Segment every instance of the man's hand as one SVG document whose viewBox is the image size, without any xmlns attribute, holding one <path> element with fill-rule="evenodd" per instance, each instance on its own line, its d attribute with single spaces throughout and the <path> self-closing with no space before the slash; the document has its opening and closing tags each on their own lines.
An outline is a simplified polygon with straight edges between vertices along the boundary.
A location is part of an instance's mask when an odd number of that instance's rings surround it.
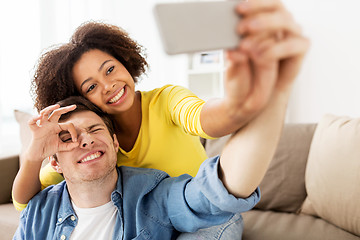
<svg viewBox="0 0 360 240">
<path fill-rule="evenodd" d="M 266 105 L 272 92 L 272 87 L 276 87 L 279 90 L 289 87 L 293 82 L 298 73 L 302 63 L 303 58 L 309 47 L 309 41 L 302 34 L 301 28 L 294 20 L 291 14 L 285 8 L 280 0 L 257 0 L 255 1 L 243 2 L 238 5 L 237 9 L 238 13 L 242 15 L 242 19 L 239 24 L 238 30 L 244 37 L 241 42 L 239 48 L 228 52 L 229 66 L 225 83 L 230 85 L 225 85 L 230 98 L 235 99 L 237 90 L 242 91 L 242 95 L 244 99 L 238 99 L 239 103 L 242 101 L 245 109 L 251 109 L 255 110 L 260 109 Z M 241 86 L 236 87 L 236 82 L 249 87 L 241 90 Z"/>
<path fill-rule="evenodd" d="M 212 137 L 220 137 L 236 131 L 244 126 L 255 117 L 260 114 L 269 103 L 271 98 L 275 91 L 286 91 L 286 89 L 291 87 L 294 80 L 299 71 L 303 58 L 309 46 L 309 41 L 301 35 L 301 29 L 295 22 L 288 11 L 287 11 L 279 0 L 254 0 L 256 1 L 242 2 L 238 5 L 236 10 L 242 17 L 237 29 L 242 38 L 238 48 L 226 51 L 227 61 L 227 68 L 224 83 L 225 95 L 223 99 L 217 99 L 206 102 L 201 113 L 201 124 L 205 132 Z"/>
<path fill-rule="evenodd" d="M 39 115 L 31 118 L 28 123 L 31 131 L 32 131 L 32 139 L 28 149 L 25 154 L 27 160 L 32 161 L 41 161 L 45 158 L 51 156 L 59 151 L 68 151 L 78 146 L 76 130 L 72 124 L 67 124 L 58 122 L 62 114 L 69 112 L 75 109 L 77 107 L 74 105 L 62 108 L 58 105 L 52 105 L 42 110 Z M 63 142 L 59 137 L 59 133 L 62 131 L 67 131 L 70 133 L 72 140 L 71 142 Z"/>
<path fill-rule="evenodd" d="M 299 71 L 305 54 L 309 46 L 308 40 L 302 36 L 300 28 L 293 20 L 279 0 L 256 0 L 240 4 L 238 10 L 244 17 L 239 26 L 239 31 L 245 35 L 238 49 L 227 52 L 230 64 L 226 81 L 228 96 L 236 100 L 236 92 L 241 91 L 240 108 L 240 113 L 260 110 L 258 114 L 234 134 L 222 152 L 219 171 L 220 177 L 229 192 L 239 197 L 248 197 L 260 183 L 276 150 L 285 116 L 287 104 L 293 83 Z"/>
</svg>

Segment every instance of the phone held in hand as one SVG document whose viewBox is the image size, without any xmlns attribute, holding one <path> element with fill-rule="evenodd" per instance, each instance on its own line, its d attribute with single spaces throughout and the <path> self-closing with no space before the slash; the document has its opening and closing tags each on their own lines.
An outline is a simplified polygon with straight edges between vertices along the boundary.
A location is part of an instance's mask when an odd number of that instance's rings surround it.
<svg viewBox="0 0 360 240">
<path fill-rule="evenodd" d="M 230 49 L 236 47 L 239 43 L 240 37 L 236 31 L 236 27 L 239 21 L 240 17 L 235 11 L 235 7 L 240 2 L 237 0 L 229 0 L 227 1 L 190 2 L 172 3 L 160 3 L 155 5 L 154 10 L 155 18 L 163 45 L 165 52 L 170 55 L 176 54 L 209 51 L 223 49 Z"/>
</svg>

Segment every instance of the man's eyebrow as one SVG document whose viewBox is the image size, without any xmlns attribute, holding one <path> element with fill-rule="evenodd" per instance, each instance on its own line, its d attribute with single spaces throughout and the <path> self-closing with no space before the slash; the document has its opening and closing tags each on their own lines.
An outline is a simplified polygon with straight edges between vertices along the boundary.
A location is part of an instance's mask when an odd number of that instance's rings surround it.
<svg viewBox="0 0 360 240">
<path fill-rule="evenodd" d="M 100 66 L 98 70 L 100 72 L 106 63 L 112 61 L 110 58 L 109 60 L 105 60 Z M 81 83 L 80 88 L 81 90 L 83 86 L 83 85 L 92 79 L 91 77 L 87 79 Z"/>
<path fill-rule="evenodd" d="M 105 125 L 100 123 L 95 123 L 97 124 L 94 124 L 86 128 L 88 132 L 89 131 L 90 131 L 95 128 L 100 127 L 105 127 Z"/>
</svg>

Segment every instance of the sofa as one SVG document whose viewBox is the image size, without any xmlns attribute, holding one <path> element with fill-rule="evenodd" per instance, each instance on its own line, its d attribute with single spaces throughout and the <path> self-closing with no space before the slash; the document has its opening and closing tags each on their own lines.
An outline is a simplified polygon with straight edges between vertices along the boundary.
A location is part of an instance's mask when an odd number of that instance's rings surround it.
<svg viewBox="0 0 360 240">
<path fill-rule="evenodd" d="M 16 230 L 19 221 L 20 213 L 16 211 L 11 202 L 11 190 L 13 181 L 19 168 L 19 156 L 4 156 L 0 158 L 0 240 L 6 240 L 11 239 Z"/>
<path fill-rule="evenodd" d="M 253 210 L 243 213 L 244 227 L 243 240 L 315 240 L 319 239 L 334 240 L 360 240 L 360 181 L 360 160 L 353 159 L 360 159 L 360 148 L 355 146 L 360 144 L 360 120 L 334 116 L 327 116 L 317 124 L 286 124 L 283 129 L 282 136 L 274 157 L 264 178 L 260 185 L 262 198 Z M 10 239 L 15 231 L 18 223 L 19 214 L 11 204 L 11 188 L 13 180 L 19 167 L 19 156 L 10 156 L 0 158 L 0 239 Z M 212 156 L 220 153 L 229 136 L 203 142 L 208 155 Z M 330 176 L 325 176 L 329 172 L 326 167 L 335 163 L 335 175 L 330 171 Z M 347 155 L 345 159 L 336 160 L 340 156 Z M 322 181 L 327 177 L 331 178 L 329 182 Z M 340 185 L 330 181 L 334 178 Z M 324 162 L 316 160 L 325 158 Z M 328 191 L 317 191 L 317 188 Z M 355 151 L 355 156 L 349 156 Z M 348 164 L 351 160 L 355 164 Z M 331 162 L 329 158 L 336 159 Z M 318 162 L 323 162 L 319 166 Z"/>
<path fill-rule="evenodd" d="M 261 199 L 254 209 L 242 214 L 244 222 L 243 240 L 250 240 L 341 240 L 360 239 L 360 131 L 360 119 L 352 119 L 348 117 L 326 115 L 316 124 L 285 124 L 280 141 L 273 159 L 260 185 Z M 218 139 L 212 140 L 206 140 L 205 146 L 208 156 L 213 156 L 220 153 L 227 140 L 229 136 Z"/>
</svg>

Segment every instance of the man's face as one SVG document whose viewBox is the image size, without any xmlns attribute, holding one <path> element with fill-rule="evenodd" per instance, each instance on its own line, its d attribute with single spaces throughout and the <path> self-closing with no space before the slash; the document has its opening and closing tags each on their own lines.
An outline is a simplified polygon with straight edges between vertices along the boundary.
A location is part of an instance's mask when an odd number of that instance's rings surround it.
<svg viewBox="0 0 360 240">
<path fill-rule="evenodd" d="M 58 152 L 57 155 L 58 162 L 53 164 L 55 169 L 60 173 L 63 173 L 66 181 L 74 183 L 94 181 L 102 179 L 115 171 L 115 168 L 117 160 L 118 143 L 115 134 L 112 138 L 106 126 L 101 118 L 91 111 L 83 111 L 79 112 L 73 113 L 70 118 L 62 123 L 72 123 L 76 129 L 79 146 L 70 151 L 66 151 Z M 70 133 L 64 131 L 59 134 L 60 139 L 65 142 L 71 142 L 71 138 Z"/>
</svg>

